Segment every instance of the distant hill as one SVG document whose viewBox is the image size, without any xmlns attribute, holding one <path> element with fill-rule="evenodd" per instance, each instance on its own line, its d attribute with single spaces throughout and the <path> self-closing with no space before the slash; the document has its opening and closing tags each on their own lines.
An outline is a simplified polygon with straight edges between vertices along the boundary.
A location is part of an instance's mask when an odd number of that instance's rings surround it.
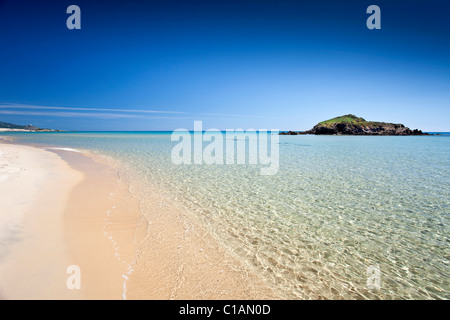
<svg viewBox="0 0 450 320">
<path fill-rule="evenodd" d="M 43 129 L 35 126 L 29 125 L 24 125 L 26 126 L 14 124 L 10 123 L 2 122 L 0 120 L 0 129 L 11 129 L 12 131 L 16 130 L 33 131 L 43 131 L 48 132 L 57 131 L 59 130 Z"/>
<path fill-rule="evenodd" d="M 412 130 L 402 124 L 398 124 L 382 122 L 367 121 L 363 118 L 350 114 L 348 114 L 320 122 L 310 130 L 302 132 L 295 132 L 291 131 L 287 132 L 283 132 L 280 134 L 289 135 L 304 134 L 327 135 L 427 135 L 420 130 L 416 129 Z"/>
<path fill-rule="evenodd" d="M 23 129 L 26 127 L 24 126 L 19 125 L 3 122 L 0 121 L 0 128 L 17 129 Z"/>
</svg>

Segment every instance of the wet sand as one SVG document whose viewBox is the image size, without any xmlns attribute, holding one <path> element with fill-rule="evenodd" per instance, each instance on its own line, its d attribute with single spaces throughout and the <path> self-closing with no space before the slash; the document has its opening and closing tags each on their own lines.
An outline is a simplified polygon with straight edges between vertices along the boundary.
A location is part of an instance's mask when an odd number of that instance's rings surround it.
<svg viewBox="0 0 450 320">
<path fill-rule="evenodd" d="M 7 299 L 274 299 L 278 296 L 257 276 L 234 255 L 219 244 L 213 236 L 204 230 L 199 222 L 176 204 L 163 198 L 158 190 L 154 190 L 144 205 L 137 196 L 129 192 L 129 182 L 119 175 L 120 164 L 111 165 L 114 160 L 88 153 L 84 154 L 72 149 L 38 148 L 0 143 L 0 193 L 2 197 L 0 204 L 0 229 L 3 235 L 0 239 L 0 299 Z M 68 290 L 66 283 L 70 275 L 66 271 L 69 265 L 79 266 L 81 274 L 81 289 Z"/>
</svg>

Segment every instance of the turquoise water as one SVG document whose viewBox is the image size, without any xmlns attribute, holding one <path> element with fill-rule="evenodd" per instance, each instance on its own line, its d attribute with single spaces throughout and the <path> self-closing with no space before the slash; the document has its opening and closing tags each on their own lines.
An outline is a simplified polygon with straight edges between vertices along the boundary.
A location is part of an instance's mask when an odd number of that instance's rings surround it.
<svg viewBox="0 0 450 320">
<path fill-rule="evenodd" d="M 176 142 L 171 142 L 169 133 L 100 133 L 81 133 L 10 133 L 4 134 L 24 143 L 85 149 L 119 158 L 128 166 L 132 187 L 145 202 L 146 192 L 155 186 L 196 216 L 219 241 L 263 277 L 286 298 L 335 299 L 344 298 L 393 299 L 450 298 L 450 135 L 397 137 L 389 136 L 280 136 L 279 145 L 280 160 L 278 174 L 271 176 L 259 175 L 261 165 L 174 165 L 171 160 L 171 151 Z M 368 266 L 380 270 L 380 289 L 368 287 Z"/>
</svg>

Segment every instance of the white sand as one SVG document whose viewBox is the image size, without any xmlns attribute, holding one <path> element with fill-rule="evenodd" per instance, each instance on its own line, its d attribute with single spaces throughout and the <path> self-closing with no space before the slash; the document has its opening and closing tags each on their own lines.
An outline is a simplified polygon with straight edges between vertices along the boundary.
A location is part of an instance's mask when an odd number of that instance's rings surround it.
<svg viewBox="0 0 450 320">
<path fill-rule="evenodd" d="M 0 132 L 31 132 L 31 130 L 19 129 L 14 129 L 4 128 L 0 128 Z"/>
<path fill-rule="evenodd" d="M 66 282 L 69 275 L 65 271 L 71 263 L 64 240 L 64 229 L 63 214 L 70 191 L 76 185 L 83 179 L 83 174 L 70 168 L 68 164 L 57 155 L 50 152 L 32 147 L 0 144 L 0 299 L 69 299 L 78 298 L 79 292 L 67 289 Z"/>
</svg>

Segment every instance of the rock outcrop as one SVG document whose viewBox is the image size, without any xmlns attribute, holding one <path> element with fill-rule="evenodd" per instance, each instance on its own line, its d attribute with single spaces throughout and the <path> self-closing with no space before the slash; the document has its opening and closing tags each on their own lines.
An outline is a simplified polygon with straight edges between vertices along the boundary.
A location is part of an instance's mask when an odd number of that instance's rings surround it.
<svg viewBox="0 0 450 320">
<path fill-rule="evenodd" d="M 365 119 L 350 114 L 331 119 L 326 121 L 323 121 L 314 126 L 311 130 L 300 132 L 289 131 L 287 132 L 282 132 L 279 134 L 286 135 L 310 134 L 319 135 L 428 135 L 417 129 L 412 130 L 402 124 L 398 124 L 381 122 L 366 121 Z"/>
</svg>

